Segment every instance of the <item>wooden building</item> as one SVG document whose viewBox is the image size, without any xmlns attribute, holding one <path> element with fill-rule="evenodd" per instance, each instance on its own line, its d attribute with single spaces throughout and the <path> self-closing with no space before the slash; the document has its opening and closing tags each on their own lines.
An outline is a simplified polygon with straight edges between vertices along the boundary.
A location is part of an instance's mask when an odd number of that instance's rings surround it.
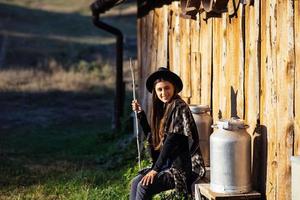
<svg viewBox="0 0 300 200">
<path fill-rule="evenodd" d="M 235 115 L 243 119 L 251 126 L 248 130 L 253 140 L 253 183 L 255 188 L 264 194 L 267 200 L 291 200 L 291 165 L 290 156 L 295 155 L 300 155 L 300 4 L 299 0 L 228 0 L 227 10 L 219 10 L 208 12 L 198 9 L 197 14 L 183 16 L 183 3 L 190 3 L 194 1 L 156 1 L 138 0 L 138 66 L 140 81 L 140 100 L 143 105 L 149 105 L 149 96 L 144 86 L 146 77 L 157 68 L 169 64 L 170 69 L 179 74 L 185 84 L 181 95 L 189 104 L 208 104 L 212 109 L 212 115 L 215 122 L 221 117 L 227 119 Z M 205 0 L 195 0 L 195 4 Z"/>
</svg>

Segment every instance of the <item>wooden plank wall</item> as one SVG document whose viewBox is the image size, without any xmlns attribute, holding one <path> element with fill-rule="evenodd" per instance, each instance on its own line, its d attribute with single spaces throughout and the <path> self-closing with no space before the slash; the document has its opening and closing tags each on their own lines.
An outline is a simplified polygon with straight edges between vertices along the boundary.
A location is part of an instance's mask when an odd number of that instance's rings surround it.
<svg viewBox="0 0 300 200">
<path fill-rule="evenodd" d="M 138 67 L 140 75 L 140 97 L 144 105 L 149 105 L 149 95 L 144 88 L 146 77 L 157 68 L 169 62 L 170 69 L 182 77 L 184 85 L 181 95 L 190 104 L 208 104 L 212 109 L 212 115 L 215 122 L 219 117 L 228 118 L 235 116 L 245 119 L 246 123 L 250 125 L 248 131 L 252 138 L 252 151 L 253 161 L 252 165 L 253 181 L 253 187 L 261 191 L 268 200 L 291 200 L 291 187 L 290 156 L 295 155 L 300 155 L 300 42 L 300 4 L 298 0 L 265 0 L 263 1 L 243 1 L 235 15 L 224 13 L 218 17 L 206 18 L 206 13 L 197 14 L 196 19 L 185 19 L 180 16 L 180 1 L 175 1 L 168 5 L 156 8 L 151 11 L 145 16 L 138 19 Z"/>
</svg>

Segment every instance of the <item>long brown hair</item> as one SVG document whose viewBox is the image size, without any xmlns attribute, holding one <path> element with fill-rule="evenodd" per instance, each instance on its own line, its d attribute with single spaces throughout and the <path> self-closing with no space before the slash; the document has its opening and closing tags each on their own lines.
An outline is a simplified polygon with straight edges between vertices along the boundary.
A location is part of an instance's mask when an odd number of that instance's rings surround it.
<svg viewBox="0 0 300 200">
<path fill-rule="evenodd" d="M 167 81 L 173 84 L 174 88 L 174 94 L 171 101 L 172 101 L 174 96 L 177 96 L 175 85 L 169 80 L 161 79 L 157 79 L 154 83 L 154 85 L 152 91 L 152 104 L 151 121 L 152 139 L 152 144 L 151 144 L 154 148 L 155 150 L 159 150 L 161 147 L 164 135 L 164 126 L 167 115 L 169 109 L 168 108 L 170 104 L 166 105 L 158 98 L 157 93 L 156 95 L 155 87 L 157 83 L 163 81 Z"/>
</svg>

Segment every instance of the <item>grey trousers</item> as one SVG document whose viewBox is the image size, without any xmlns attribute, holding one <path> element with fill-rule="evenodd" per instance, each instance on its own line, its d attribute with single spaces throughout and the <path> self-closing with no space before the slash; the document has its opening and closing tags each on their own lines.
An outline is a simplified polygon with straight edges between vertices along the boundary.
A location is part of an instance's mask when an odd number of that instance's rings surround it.
<svg viewBox="0 0 300 200">
<path fill-rule="evenodd" d="M 175 187 L 174 179 L 169 173 L 163 172 L 161 172 L 154 178 L 153 183 L 148 185 L 149 186 L 143 186 L 141 183 L 141 179 L 142 179 L 144 175 L 142 174 L 137 175 L 132 181 L 131 188 L 130 196 L 130 200 L 150 200 L 154 195 L 167 190 L 176 188 Z"/>
</svg>

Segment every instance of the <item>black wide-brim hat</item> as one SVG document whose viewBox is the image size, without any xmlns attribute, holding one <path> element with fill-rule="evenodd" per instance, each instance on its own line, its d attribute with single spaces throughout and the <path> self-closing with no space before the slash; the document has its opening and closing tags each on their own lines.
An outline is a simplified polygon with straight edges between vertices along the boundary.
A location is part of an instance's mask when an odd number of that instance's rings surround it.
<svg viewBox="0 0 300 200">
<path fill-rule="evenodd" d="M 173 83 L 177 93 L 179 93 L 183 88 L 183 84 L 181 78 L 176 74 L 172 72 L 168 69 L 164 67 L 160 67 L 157 71 L 154 72 L 150 75 L 149 76 L 146 81 L 146 88 L 151 94 L 154 87 L 155 80 L 162 79 L 170 82 Z"/>
</svg>

